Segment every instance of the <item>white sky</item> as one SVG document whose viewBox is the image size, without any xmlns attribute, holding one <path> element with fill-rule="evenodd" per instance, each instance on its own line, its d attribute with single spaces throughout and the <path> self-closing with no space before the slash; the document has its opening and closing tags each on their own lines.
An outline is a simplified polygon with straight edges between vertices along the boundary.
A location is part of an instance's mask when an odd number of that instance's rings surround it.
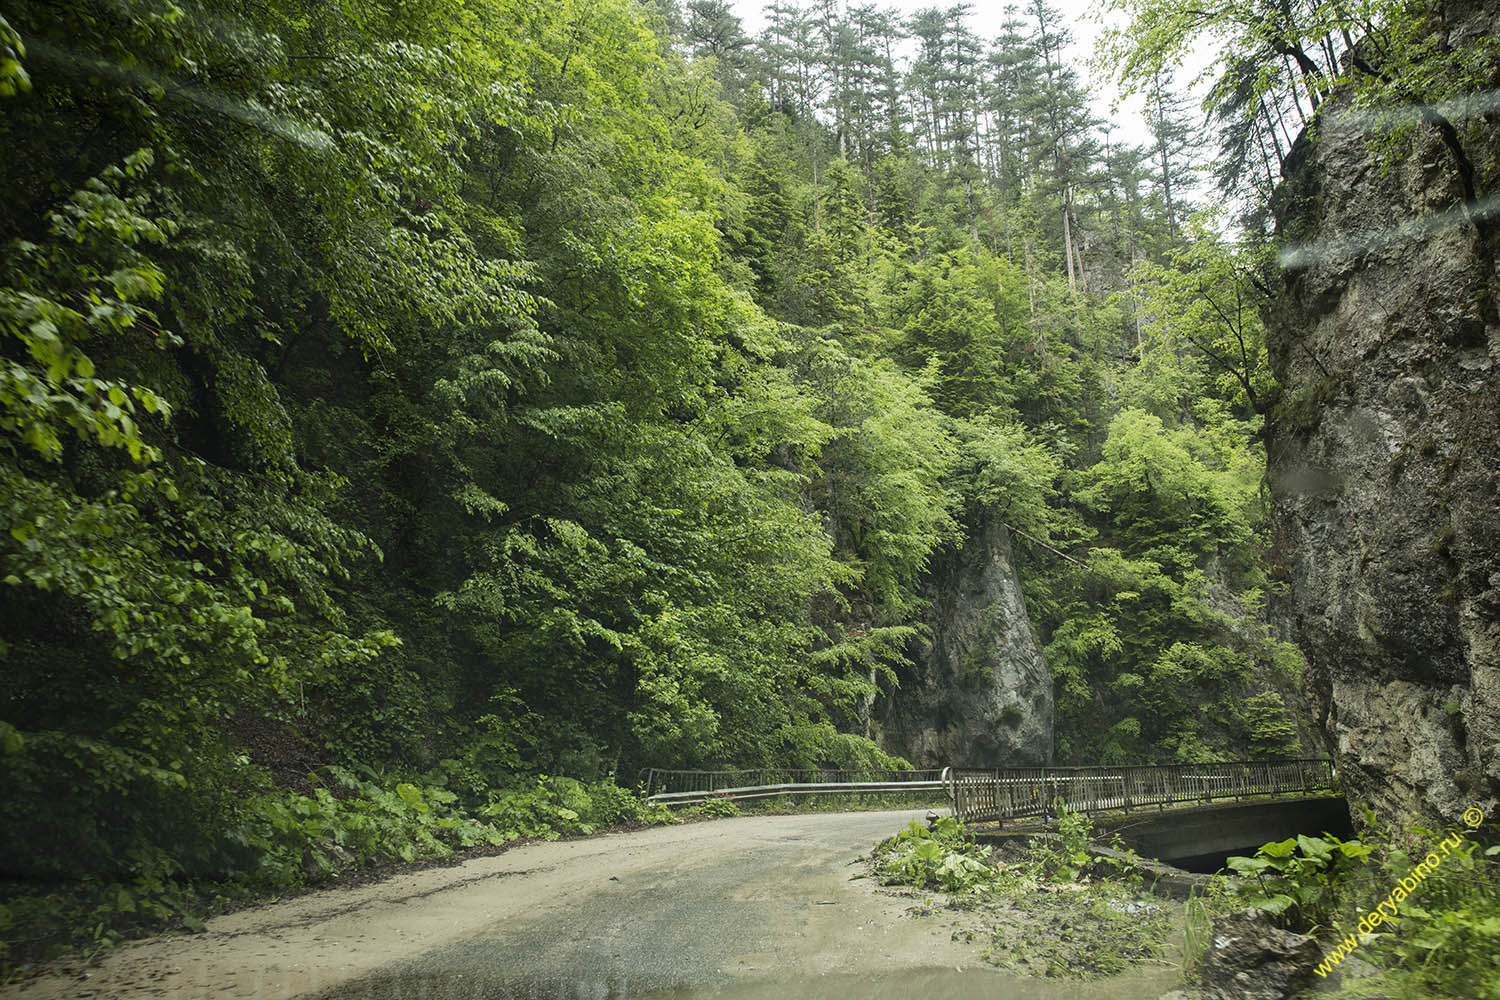
<svg viewBox="0 0 1500 1000">
<path fill-rule="evenodd" d="M 1111 136 L 1111 142 L 1144 145 L 1150 142 L 1141 114 L 1142 102 L 1137 98 L 1127 98 L 1114 110 L 1118 92 L 1107 72 L 1093 69 L 1087 63 L 1093 55 L 1095 42 L 1103 29 L 1101 6 L 1088 0 L 1051 0 L 1051 4 L 1062 14 L 1064 23 L 1073 36 L 1072 46 L 1065 51 L 1091 99 L 1092 109 L 1100 118 L 1112 121 L 1116 127 Z M 987 43 L 1000 33 L 1005 16 L 1005 3 L 971 0 L 970 28 Z M 766 22 L 763 12 L 767 0 L 732 0 L 732 6 L 748 34 L 758 36 Z M 906 18 L 920 9 L 930 7 L 949 8 L 957 0 L 875 0 L 882 7 L 896 10 Z M 1186 86 L 1208 61 L 1206 53 L 1200 64 L 1178 73 L 1177 86 Z M 1034 27 L 1034 15 L 1029 13 L 1030 3 L 1024 0 L 1016 3 L 1018 18 Z M 1110 13 L 1114 19 L 1121 15 Z"/>
</svg>

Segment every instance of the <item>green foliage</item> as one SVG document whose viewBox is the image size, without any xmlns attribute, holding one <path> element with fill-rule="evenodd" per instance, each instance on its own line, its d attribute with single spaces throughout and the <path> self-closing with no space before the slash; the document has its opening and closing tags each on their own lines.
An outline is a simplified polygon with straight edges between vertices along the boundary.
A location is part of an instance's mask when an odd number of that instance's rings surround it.
<svg viewBox="0 0 1500 1000">
<path fill-rule="evenodd" d="M 151 898 L 188 898 L 191 884 L 283 885 L 366 862 L 428 856 L 512 836 L 555 836 L 661 818 L 626 795 L 525 775 L 561 769 L 594 779 L 622 763 L 890 759 L 820 716 L 847 718 L 869 659 L 894 656 L 911 626 L 895 621 L 802 678 L 804 656 L 831 646 L 836 623 L 812 619 L 814 598 L 853 578 L 800 498 L 832 433 L 773 358 L 780 336 L 721 280 L 713 212 L 721 187 L 652 92 L 663 60 L 632 5 L 486 5 L 459 18 L 427 6 L 345 20 L 293 9 L 132 1 L 103 8 L 14 4 L 2 28 L 8 199 L 0 223 L 8 251 L 0 283 L 4 624 L 4 847 L 22 877 L 126 884 L 151 872 Z M 301 762 L 333 762 L 336 785 L 302 795 Z M 20 67 L 29 39 L 61 37 L 71 48 Z M 377 779 L 436 767 L 444 783 Z M 89 925 L 129 930 L 116 914 Z"/>
<path fill-rule="evenodd" d="M 1369 866 L 1378 873 L 1373 881 L 1353 881 L 1340 887 L 1341 910 L 1332 932 L 1340 938 L 1360 932 L 1358 922 L 1376 910 L 1378 902 L 1410 875 L 1413 868 L 1434 853 L 1440 860 L 1398 906 L 1399 918 L 1385 921 L 1374 933 L 1361 936 L 1361 951 L 1368 949 L 1370 960 L 1384 970 L 1374 981 L 1355 980 L 1356 985 L 1369 989 L 1385 987 L 1394 994 L 1446 997 L 1500 997 L 1500 976 L 1492 960 L 1500 937 L 1500 846 L 1485 846 L 1458 834 L 1413 827 L 1399 842 L 1380 830 L 1369 830 L 1365 841 L 1373 848 Z"/>
<path fill-rule="evenodd" d="M 1338 883 L 1364 864 L 1375 848 L 1358 840 L 1344 841 L 1326 832 L 1321 838 L 1302 835 L 1263 845 L 1253 857 L 1230 857 L 1226 865 L 1233 871 L 1255 883 L 1242 891 L 1242 899 L 1245 905 L 1263 910 L 1275 916 L 1289 928 L 1300 931 L 1317 930 L 1328 926 L 1336 907 Z"/>
<path fill-rule="evenodd" d="M 95 362 L 83 349 L 92 340 L 114 341 L 141 334 L 162 348 L 181 342 L 158 327 L 156 315 L 142 305 L 161 297 L 165 274 L 137 249 L 142 243 L 162 245 L 176 229 L 172 220 L 148 217 L 149 199 L 146 195 L 120 196 L 129 183 L 143 177 L 154 160 L 150 149 L 139 150 L 102 172 L 45 215 L 46 241 L 40 244 L 18 239 L 8 244 L 0 294 L 0 327 L 24 359 L 0 372 L 0 426 L 12 448 L 16 443 L 52 462 L 62 457 L 64 437 L 68 432 L 106 448 L 123 448 L 136 463 L 153 461 L 161 454 L 144 440 L 137 424 L 142 413 L 169 418 L 172 407 L 148 387 L 97 377 Z"/>
<path fill-rule="evenodd" d="M 900 884 L 940 890 L 947 893 L 977 895 L 988 891 L 997 884 L 998 873 L 989 860 L 990 848 L 977 845 L 967 837 L 960 823 L 951 817 L 940 817 L 930 829 L 913 821 L 906 829 L 878 844 L 872 854 L 875 875 L 885 884 Z"/>
<path fill-rule="evenodd" d="M 1137 315 L 1140 367 L 1131 387 L 1135 404 L 1168 420 L 1185 414 L 1212 426 L 1235 418 L 1256 427 L 1272 385 L 1255 277 L 1263 268 L 1263 253 L 1251 245 L 1231 243 L 1219 235 L 1223 218 L 1207 211 L 1189 221 L 1190 242 L 1173 250 L 1166 265 L 1147 260 L 1135 263 L 1128 276 L 1128 295 L 1121 296 Z"/>
<path fill-rule="evenodd" d="M 652 824 L 671 821 L 662 807 L 648 807 L 636 796 L 610 782 L 588 785 L 571 778 L 538 776 L 529 787 L 507 790 L 491 790 L 487 795 L 487 803 L 476 812 L 491 824 L 507 832 L 508 837 L 521 837 L 551 840 L 566 835 L 585 835 L 607 826 Z"/>
<path fill-rule="evenodd" d="M 1189 568 L 1220 549 L 1231 551 L 1247 542 L 1252 530 L 1252 484 L 1235 469 L 1216 470 L 1209 464 L 1215 457 L 1194 447 L 1195 434 L 1187 428 L 1170 432 L 1156 416 L 1127 409 L 1112 419 L 1100 462 L 1088 471 L 1083 502 L 1093 509 L 1111 515 L 1121 548 L 1182 568 Z"/>
<path fill-rule="evenodd" d="M 951 537 L 955 526 L 948 508 L 952 502 L 944 483 L 955 460 L 955 445 L 940 415 L 932 409 L 922 388 L 887 362 L 867 362 L 851 355 L 829 336 L 808 336 L 794 370 L 799 381 L 815 400 L 813 413 L 834 431 L 820 453 L 821 474 L 812 483 L 813 494 L 833 522 L 834 543 L 860 574 L 859 583 L 878 625 L 913 611 L 916 586 L 934 548 Z"/>
<path fill-rule="evenodd" d="M 133 933 L 175 926 L 201 932 L 201 913 L 230 899 L 266 891 L 324 882 L 354 868 L 444 858 L 459 850 L 499 846 L 520 838 L 555 839 L 611 827 L 649 825 L 676 822 L 664 808 L 648 806 L 639 796 L 608 781 L 587 785 L 571 779 L 539 777 L 523 789 L 490 791 L 486 805 L 472 809 L 435 774 L 406 780 L 365 769 L 363 775 L 343 767 L 330 767 L 316 779 L 310 796 L 266 786 L 235 804 L 222 821 L 213 870 L 184 870 L 180 859 L 148 841 L 129 859 L 130 873 L 95 872 L 63 892 L 15 895 L 0 912 L 0 922 L 10 917 L 7 940 L 15 950 L 12 960 L 51 954 L 70 943 L 93 949 L 111 948 Z"/>
<path fill-rule="evenodd" d="M 1209 743 L 1237 745 L 1241 754 L 1274 755 L 1288 753 L 1297 739 L 1284 716 L 1278 721 L 1264 688 L 1251 695 L 1257 676 L 1282 687 L 1285 652 L 1256 620 L 1264 574 L 1258 564 L 1265 516 L 1259 482 L 1263 459 L 1233 422 L 1219 422 L 1208 430 L 1170 426 L 1154 414 L 1127 408 L 1113 418 L 1098 462 L 1078 476 L 1077 498 L 1102 532 L 1085 568 L 1070 569 L 1054 593 L 1062 596 L 1046 649 L 1057 683 L 1063 753 L 1072 759 L 1129 762 L 1145 759 L 1192 760 L 1213 756 Z"/>
<path fill-rule="evenodd" d="M 1072 812 L 1059 800 L 1053 804 L 1058 816 L 1057 827 L 1058 840 L 1035 839 L 1030 846 L 1030 862 L 1039 878 L 1068 882 L 1082 880 L 1099 860 L 1091 849 L 1094 836 L 1092 821 L 1087 814 Z"/>
<path fill-rule="evenodd" d="M 1022 275 L 1006 260 L 962 250 L 926 259 L 900 269 L 892 304 L 893 319 L 901 325 L 900 349 L 914 368 L 931 368 L 937 388 L 934 396 L 944 410 L 957 416 L 973 416 L 999 409 L 1008 409 L 1038 393 L 1042 373 L 1026 362 L 1025 353 L 1036 337 L 1026 320 Z"/>
<path fill-rule="evenodd" d="M 0 45 L 4 45 L 0 52 L 0 97 L 11 97 L 22 91 L 30 89 L 30 77 L 22 62 L 26 55 L 24 43 L 19 35 L 4 18 L 0 16 Z"/>
<path fill-rule="evenodd" d="M 1220 56 L 1202 75 L 1214 81 L 1203 103 L 1221 143 L 1215 171 L 1223 191 L 1247 191 L 1257 200 L 1268 196 L 1285 150 L 1260 125 L 1285 116 L 1300 128 L 1341 81 L 1343 63 L 1362 63 L 1355 40 L 1364 35 L 1364 55 L 1390 43 L 1380 27 L 1405 5 L 1384 0 L 1318 0 L 1295 6 L 1236 1 L 1207 8 L 1177 0 L 1113 0 L 1110 7 L 1127 15 L 1122 24 L 1105 32 L 1099 48 L 1127 91 L 1149 91 L 1181 63 L 1180 54 L 1197 45 L 1210 44 Z M 1267 215 L 1259 204 L 1248 214 L 1262 225 Z"/>
<path fill-rule="evenodd" d="M 1321 837 L 1302 836 L 1263 846 L 1254 858 L 1230 858 L 1230 868 L 1255 882 L 1240 892 L 1236 901 L 1265 909 L 1291 928 L 1319 933 L 1328 955 L 1353 952 L 1375 968 L 1358 972 L 1332 962 L 1345 981 L 1335 995 L 1365 995 L 1372 991 L 1424 997 L 1495 997 L 1500 987 L 1492 957 L 1500 929 L 1496 889 L 1500 875 L 1500 846 L 1483 847 L 1459 834 L 1412 828 L 1400 841 L 1371 826 L 1362 840 L 1342 841 L 1326 834 Z M 1413 868 L 1425 862 L 1424 874 L 1413 878 Z M 1369 923 L 1378 911 L 1381 921 Z"/>
<path fill-rule="evenodd" d="M 966 520 L 977 524 L 997 519 L 1044 542 L 1074 526 L 1067 510 L 1060 510 L 1056 484 L 1063 474 L 1063 465 L 1056 453 L 1020 426 L 974 421 L 958 421 L 955 428 L 963 446 L 953 478 L 968 507 Z"/>
<path fill-rule="evenodd" d="M 1488 34 L 1467 38 L 1458 47 L 1443 26 L 1444 18 L 1428 3 L 1388 2 L 1378 4 L 1380 33 L 1371 41 L 1345 84 L 1351 92 L 1359 123 L 1368 131 L 1370 146 L 1384 170 L 1390 170 L 1410 149 L 1411 138 L 1423 123 L 1438 124 L 1440 120 L 1456 130 L 1460 145 L 1466 120 L 1478 110 L 1471 102 L 1482 99 L 1500 75 L 1500 40 Z"/>
<path fill-rule="evenodd" d="M 679 815 L 685 818 L 701 817 L 708 818 L 731 818 L 741 815 L 741 810 L 738 804 L 730 797 L 719 797 L 710 799 L 696 805 L 690 806 L 682 810 Z"/>
<path fill-rule="evenodd" d="M 1251 755 L 1255 757 L 1274 758 L 1286 758 L 1295 752 L 1296 731 L 1289 721 L 1284 701 L 1279 692 L 1269 690 L 1245 700 L 1244 711 L 1249 737 Z"/>
<path fill-rule="evenodd" d="M 311 796 L 270 791 L 248 800 L 245 825 L 228 831 L 227 840 L 256 854 L 255 869 L 245 874 L 251 881 L 276 886 L 320 881 L 336 874 L 344 868 L 362 864 L 446 857 L 454 849 L 484 844 L 497 845 L 515 837 L 533 835 L 522 826 L 500 820 L 484 825 L 464 814 L 454 793 L 442 787 L 361 778 L 344 768 L 329 768 L 332 787 L 318 787 Z"/>
<path fill-rule="evenodd" d="M 915 823 L 875 847 L 870 856 L 872 874 L 882 882 L 946 893 L 949 908 L 970 911 L 982 928 L 955 931 L 955 939 L 986 941 L 985 959 L 994 964 L 1029 974 L 1082 979 L 1113 975 L 1141 960 L 1161 956 L 1169 922 L 1164 906 L 1138 898 L 1139 879 L 1121 878 L 1090 851 L 1092 831 L 1087 817 L 1062 811 L 1060 826 L 1061 841 L 1034 840 L 1024 861 L 1010 865 L 997 861 L 990 847 L 976 845 L 952 817 L 941 817 L 930 829 Z"/>
<path fill-rule="evenodd" d="M 1183 931 L 1182 963 L 1184 976 L 1190 978 L 1198 972 L 1204 958 L 1212 946 L 1214 936 L 1213 923 L 1214 918 L 1235 910 L 1239 905 L 1237 894 L 1223 875 L 1214 875 L 1204 886 L 1192 886 L 1185 904 Z"/>
</svg>

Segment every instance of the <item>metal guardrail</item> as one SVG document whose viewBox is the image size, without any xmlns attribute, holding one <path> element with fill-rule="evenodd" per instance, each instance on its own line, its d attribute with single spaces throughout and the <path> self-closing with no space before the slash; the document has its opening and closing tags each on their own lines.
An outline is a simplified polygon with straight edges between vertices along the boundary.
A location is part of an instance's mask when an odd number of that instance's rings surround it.
<svg viewBox="0 0 1500 1000">
<path fill-rule="evenodd" d="M 957 818 L 962 822 L 996 822 L 1050 814 L 1057 800 L 1072 812 L 1128 810 L 1134 807 L 1316 791 L 1334 788 L 1333 762 L 1327 758 L 1277 761 L 1228 761 L 1207 763 L 1108 767 L 1064 767 L 989 769 L 944 768 L 942 781 Z"/>
<path fill-rule="evenodd" d="M 942 770 L 820 769 L 762 769 L 709 771 L 695 770 L 670 770 L 653 768 L 643 773 L 647 802 L 674 805 L 691 805 L 715 798 L 750 800 L 787 795 L 860 793 L 864 794 L 941 793 L 946 789 Z"/>
</svg>

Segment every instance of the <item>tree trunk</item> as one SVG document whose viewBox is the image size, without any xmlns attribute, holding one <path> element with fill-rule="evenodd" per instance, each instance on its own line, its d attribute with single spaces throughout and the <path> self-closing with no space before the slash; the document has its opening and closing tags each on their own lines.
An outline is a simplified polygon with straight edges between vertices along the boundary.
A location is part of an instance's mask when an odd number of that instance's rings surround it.
<svg viewBox="0 0 1500 1000">
<path fill-rule="evenodd" d="M 1077 284 L 1074 267 L 1072 237 L 1067 200 L 1067 189 L 1065 185 L 1060 196 L 1060 205 L 1066 267 L 1069 289 L 1076 290 Z"/>
</svg>

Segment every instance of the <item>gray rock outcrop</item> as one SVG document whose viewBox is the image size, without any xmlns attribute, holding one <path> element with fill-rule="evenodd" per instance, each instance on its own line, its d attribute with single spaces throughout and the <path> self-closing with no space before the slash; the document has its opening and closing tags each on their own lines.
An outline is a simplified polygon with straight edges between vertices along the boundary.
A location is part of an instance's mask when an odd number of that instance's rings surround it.
<svg viewBox="0 0 1500 1000">
<path fill-rule="evenodd" d="M 885 745 L 920 766 L 1024 766 L 1051 762 L 1053 744 L 1052 678 L 1032 629 L 1013 562 L 1009 533 L 1003 525 L 995 524 L 957 550 L 936 559 L 925 590 L 932 605 L 928 618 L 930 637 L 917 651 L 917 669 L 906 673 L 886 704 L 882 720 Z"/>
<path fill-rule="evenodd" d="M 1283 258 L 1284 282 L 1267 312 L 1269 349 L 1281 394 L 1267 421 L 1274 560 L 1292 587 L 1282 609 L 1308 661 L 1304 683 L 1351 801 L 1371 805 L 1380 819 L 1401 830 L 1419 816 L 1454 823 L 1469 805 L 1493 815 L 1500 793 L 1500 393 L 1500 214 L 1483 214 L 1485 198 L 1500 194 L 1500 118 L 1493 114 L 1462 119 L 1452 130 L 1420 124 L 1386 169 L 1376 160 L 1360 122 L 1337 97 L 1324 104 L 1316 142 L 1302 137 L 1289 158 L 1275 207 L 1278 230 L 1296 252 Z M 1450 46 L 1500 30 L 1500 13 L 1491 3 L 1439 3 Z"/>
<path fill-rule="evenodd" d="M 1203 958 L 1199 973 L 1201 997 L 1205 1000 L 1284 1000 L 1313 984 L 1317 964 L 1323 959 L 1316 939 L 1276 928 L 1264 911 L 1246 909 L 1213 919 L 1213 939 Z"/>
</svg>

